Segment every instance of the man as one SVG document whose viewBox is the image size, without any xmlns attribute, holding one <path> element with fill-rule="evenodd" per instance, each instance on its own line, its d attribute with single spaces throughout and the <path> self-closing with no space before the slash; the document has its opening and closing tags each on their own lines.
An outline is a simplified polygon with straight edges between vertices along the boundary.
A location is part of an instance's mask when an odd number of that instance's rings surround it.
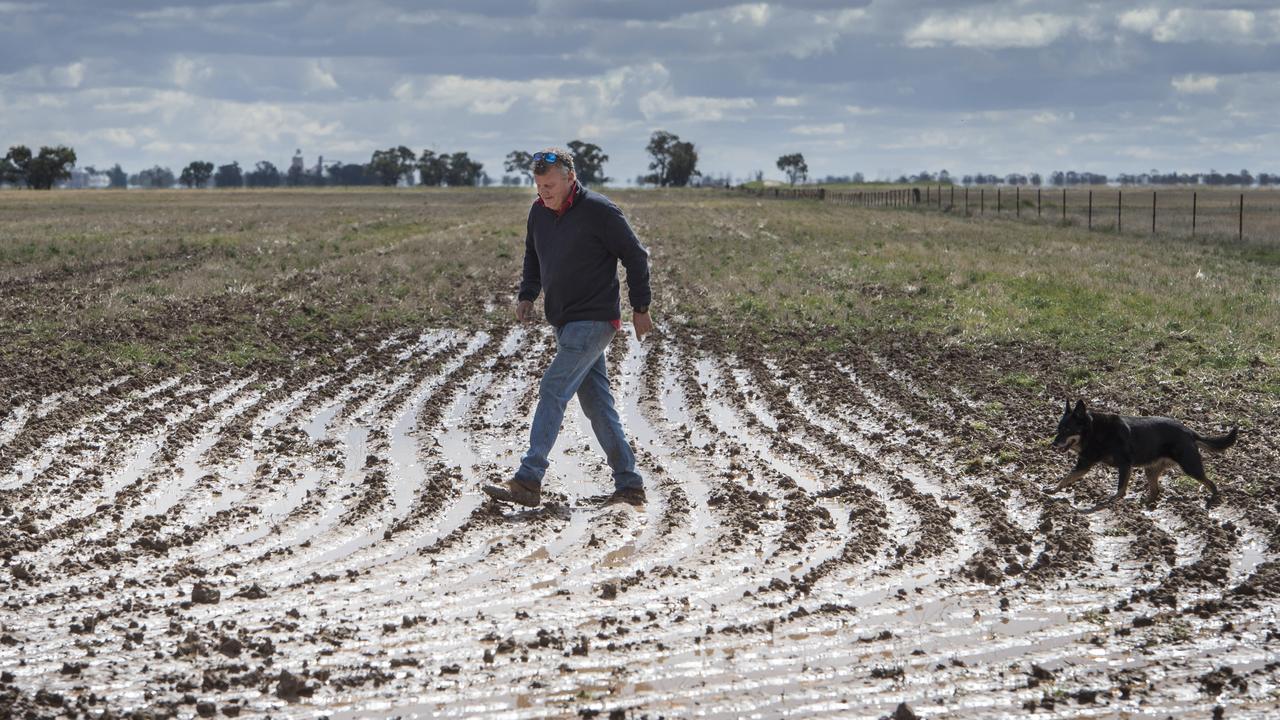
<svg viewBox="0 0 1280 720">
<path fill-rule="evenodd" d="M 533 154 L 533 171 L 538 194 L 528 216 L 523 273 L 515 315 L 520 322 L 532 321 L 532 303 L 543 289 L 546 320 L 554 327 L 558 351 L 539 384 L 539 398 L 530 433 L 530 446 L 514 476 L 503 484 L 482 486 L 483 492 L 496 499 L 536 508 L 541 502 L 541 486 L 569 399 L 576 394 L 611 467 L 615 490 L 607 502 L 642 506 L 646 500 L 641 476 L 635 470 L 635 458 L 624 433 L 609 388 L 604 351 L 621 326 L 617 261 L 625 267 L 634 328 L 639 339 L 651 330 L 648 255 L 619 209 L 606 197 L 578 184 L 572 155 L 559 147 Z"/>
</svg>

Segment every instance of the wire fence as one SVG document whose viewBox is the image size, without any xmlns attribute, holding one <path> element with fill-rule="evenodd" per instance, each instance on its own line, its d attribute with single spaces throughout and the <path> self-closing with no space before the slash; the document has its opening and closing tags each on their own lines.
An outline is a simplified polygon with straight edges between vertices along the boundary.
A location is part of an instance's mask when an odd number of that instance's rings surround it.
<svg viewBox="0 0 1280 720">
<path fill-rule="evenodd" d="M 743 190 L 757 196 L 784 199 L 806 199 L 856 206 L 930 210 L 973 217 L 994 217 L 1088 228 L 1095 231 L 1152 235 L 1233 237 L 1239 240 L 1270 241 L 1280 240 L 1280 190 L 1170 187 L 1152 189 L 1100 187 L 1072 188 L 1048 188 L 1013 186 L 979 186 L 931 185 L 887 189 L 841 190 L 822 188 L 747 188 Z"/>
</svg>

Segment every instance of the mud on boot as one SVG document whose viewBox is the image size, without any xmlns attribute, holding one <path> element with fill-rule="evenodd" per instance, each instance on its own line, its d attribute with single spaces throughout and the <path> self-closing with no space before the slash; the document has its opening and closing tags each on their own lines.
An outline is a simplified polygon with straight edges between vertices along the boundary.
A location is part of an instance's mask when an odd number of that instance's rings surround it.
<svg viewBox="0 0 1280 720">
<path fill-rule="evenodd" d="M 540 489 L 529 489 L 517 480 L 513 478 L 499 484 L 487 484 L 482 486 L 482 491 L 490 497 L 496 500 L 532 507 L 538 507 L 541 503 L 541 494 Z"/>
<path fill-rule="evenodd" d="M 627 504 L 636 507 L 640 507 L 644 505 L 647 500 L 645 492 L 642 487 L 636 488 L 631 487 L 616 489 L 612 495 L 604 503 L 605 507 L 620 504 Z"/>
</svg>

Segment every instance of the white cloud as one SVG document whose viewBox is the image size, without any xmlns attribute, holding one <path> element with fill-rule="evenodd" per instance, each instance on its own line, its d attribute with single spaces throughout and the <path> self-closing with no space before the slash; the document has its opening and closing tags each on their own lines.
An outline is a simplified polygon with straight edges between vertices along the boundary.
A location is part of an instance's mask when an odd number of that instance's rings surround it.
<svg viewBox="0 0 1280 720">
<path fill-rule="evenodd" d="M 339 85 L 331 71 L 329 70 L 327 62 L 319 60 L 311 60 L 307 66 L 306 84 L 309 89 L 314 90 L 332 90 L 337 89 Z"/>
<path fill-rule="evenodd" d="M 1156 42 L 1165 43 L 1211 42 L 1216 43 L 1274 43 L 1280 40 L 1280 11 L 1274 10 L 1263 13 L 1248 10 L 1232 9 L 1227 10 L 1178 8 L 1163 12 L 1153 8 L 1123 12 L 1118 18 L 1118 24 L 1122 29 L 1149 36 Z"/>
<path fill-rule="evenodd" d="M 1045 110 L 1032 115 L 1031 119 L 1033 123 L 1045 125 L 1050 124 L 1054 124 L 1075 119 L 1075 113 L 1070 111 L 1059 113 Z"/>
<path fill-rule="evenodd" d="M 843 107 L 849 114 L 857 116 L 866 116 L 878 114 L 880 110 L 876 108 L 871 108 L 850 104 Z"/>
<path fill-rule="evenodd" d="M 1212 93 L 1216 91 L 1220 81 L 1219 77 L 1211 75 L 1201 75 L 1189 74 L 1180 77 L 1176 77 L 1171 80 L 1171 84 L 1177 92 L 1184 94 L 1203 94 Z"/>
<path fill-rule="evenodd" d="M 174 84 L 181 88 L 185 88 L 191 85 L 193 81 L 206 79 L 212 76 L 213 71 L 211 67 L 198 60 L 184 56 L 179 56 L 174 59 L 172 69 L 172 77 Z"/>
<path fill-rule="evenodd" d="M 794 134 L 810 136 L 843 135 L 845 131 L 845 125 L 841 122 L 826 124 L 800 125 L 791 128 L 790 132 Z"/>
<path fill-rule="evenodd" d="M 774 105 L 780 107 L 796 107 L 800 106 L 802 102 L 799 97 L 777 96 L 774 100 Z"/>
<path fill-rule="evenodd" d="M 769 5 L 765 3 L 756 3 L 737 6 L 729 9 L 729 20 L 734 23 L 746 23 L 758 27 L 763 27 L 768 23 L 770 15 Z"/>
<path fill-rule="evenodd" d="M 1075 20 L 1063 16 L 1041 13 L 1036 13 L 1018 17 L 1005 17 L 993 15 L 931 15 L 905 35 L 906 44 L 911 47 L 931 47 L 945 45 L 990 49 L 1043 47 L 1052 43 L 1074 27 Z"/>
<path fill-rule="evenodd" d="M 50 73 L 51 80 L 56 84 L 69 88 L 76 88 L 80 87 L 83 81 L 85 67 L 83 62 L 76 62 L 69 65 L 52 69 Z"/>
<path fill-rule="evenodd" d="M 741 120 L 746 119 L 739 111 L 753 109 L 756 104 L 753 98 L 722 98 L 698 96 L 677 96 L 669 86 L 645 93 L 639 100 L 638 106 L 643 116 L 648 120 L 660 118 L 669 118 L 698 121 L 719 121 L 727 118 Z"/>
<path fill-rule="evenodd" d="M 466 108 L 469 112 L 479 115 L 499 115 L 507 113 L 515 103 L 521 99 L 536 98 L 540 102 L 555 103 L 562 88 L 576 81 L 565 79 L 537 79 L 521 81 L 513 81 L 490 78 L 470 78 L 457 75 L 431 76 L 421 80 L 407 79 L 397 84 L 393 89 L 393 94 L 398 100 L 425 106 L 452 108 Z"/>
</svg>

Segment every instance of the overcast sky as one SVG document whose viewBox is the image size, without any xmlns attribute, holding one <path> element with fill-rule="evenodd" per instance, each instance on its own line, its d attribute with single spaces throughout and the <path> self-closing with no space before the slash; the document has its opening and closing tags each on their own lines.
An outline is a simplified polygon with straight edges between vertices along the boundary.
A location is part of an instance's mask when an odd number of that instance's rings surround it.
<svg viewBox="0 0 1280 720">
<path fill-rule="evenodd" d="M 862 173 L 871 178 L 947 168 L 954 174 L 1050 171 L 1240 170 L 1280 172 L 1280 2 L 1018 0 L 971 2 L 797 0 L 740 4 L 713 0 L 450 0 L 414 3 L 391 0 L 178 2 L 0 0 L 0 146 L 70 144 L 84 166 L 120 163 L 130 172 L 159 163 L 175 170 L 196 159 L 249 166 L 265 158 L 284 168 L 296 148 L 306 156 L 365 163 L 375 148 L 400 145 L 443 152 L 467 150 L 496 180 L 507 152 L 578 139 L 599 144 L 610 157 L 604 171 L 620 182 L 646 171 L 648 136 L 662 128 L 696 144 L 702 172 L 742 179 L 757 170 L 778 178 L 777 157 L 802 151 L 814 176 Z"/>
</svg>

